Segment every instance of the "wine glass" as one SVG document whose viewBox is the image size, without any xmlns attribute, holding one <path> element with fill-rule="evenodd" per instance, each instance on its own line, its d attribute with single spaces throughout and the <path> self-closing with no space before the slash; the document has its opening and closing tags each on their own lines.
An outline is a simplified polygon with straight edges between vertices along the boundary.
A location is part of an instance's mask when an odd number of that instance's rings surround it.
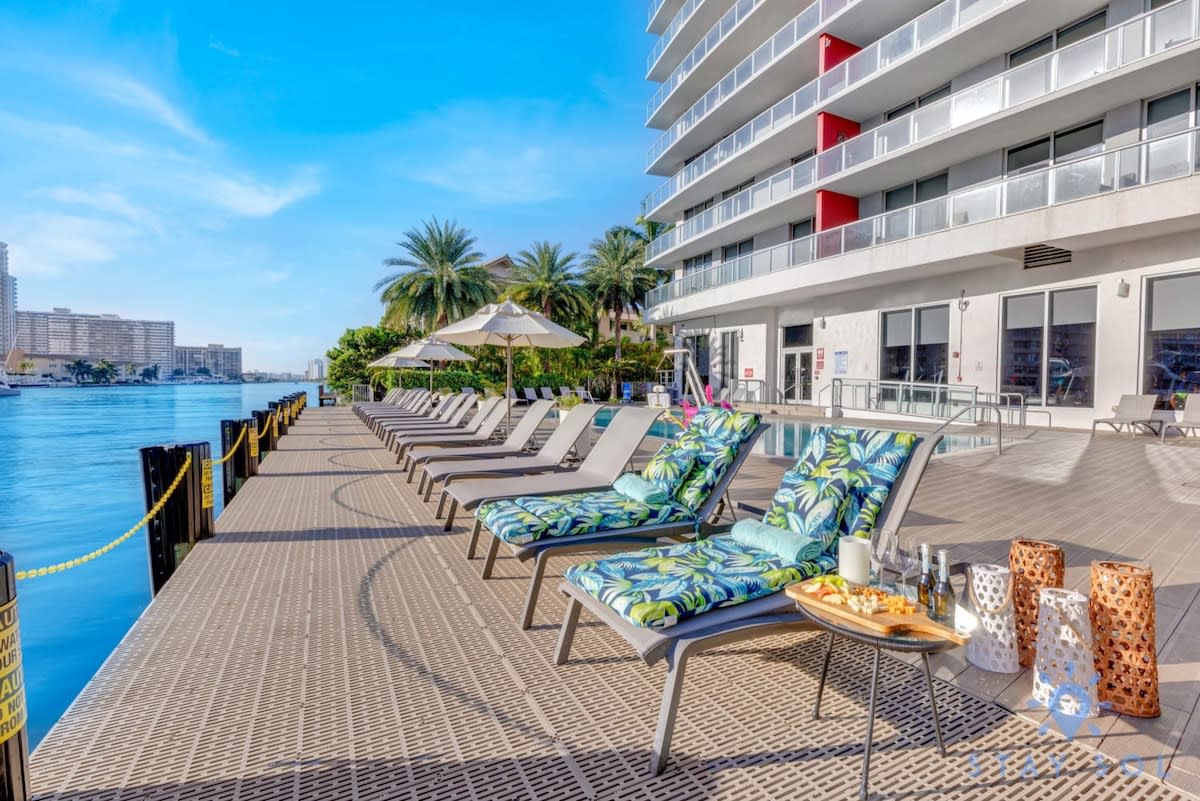
<svg viewBox="0 0 1200 801">
<path fill-rule="evenodd" d="M 871 537 L 871 570 L 877 584 L 881 585 L 885 583 L 884 570 L 894 569 L 899 545 L 896 530 L 889 528 L 877 528 L 872 530 Z"/>
<path fill-rule="evenodd" d="M 908 598 L 907 579 L 909 575 L 920 568 L 921 564 L 918 544 L 911 535 L 896 534 L 895 538 L 896 546 L 893 557 L 893 564 L 900 573 L 901 579 L 901 593 Z"/>
</svg>

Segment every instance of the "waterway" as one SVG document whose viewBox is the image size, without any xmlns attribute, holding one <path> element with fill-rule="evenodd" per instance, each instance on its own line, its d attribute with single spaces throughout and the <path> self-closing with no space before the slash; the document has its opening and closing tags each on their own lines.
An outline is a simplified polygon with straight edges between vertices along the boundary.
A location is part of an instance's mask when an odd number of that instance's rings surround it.
<svg viewBox="0 0 1200 801">
<path fill-rule="evenodd" d="M 89 552 L 116 538 L 144 514 L 139 447 L 177 442 L 209 440 L 219 457 L 219 420 L 243 417 L 288 393 L 314 390 L 313 385 L 276 384 L 123 386 L 22 389 L 21 396 L 0 398 L 0 549 L 13 553 L 18 570 L 63 562 Z M 151 599 L 146 539 L 143 531 L 102 557 L 64 572 L 17 583 L 31 744 L 36 745 L 104 661 Z M 221 509 L 221 479 L 218 467 L 214 476 L 218 515 Z"/>
</svg>

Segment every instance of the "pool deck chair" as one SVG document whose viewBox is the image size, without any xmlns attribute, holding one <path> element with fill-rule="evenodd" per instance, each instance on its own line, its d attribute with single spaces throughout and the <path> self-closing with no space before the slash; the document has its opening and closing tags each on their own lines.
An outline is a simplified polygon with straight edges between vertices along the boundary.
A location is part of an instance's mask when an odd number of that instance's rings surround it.
<svg viewBox="0 0 1200 801">
<path fill-rule="evenodd" d="M 379 429 L 384 422 L 392 420 L 419 419 L 433 420 L 438 413 L 432 406 L 437 397 L 427 391 L 421 391 L 404 399 L 400 404 L 360 411 L 359 416 L 368 426 L 372 432 L 379 434 Z"/>
<path fill-rule="evenodd" d="M 1185 403 L 1181 418 L 1176 421 L 1164 421 L 1161 432 L 1161 438 L 1165 441 L 1168 431 L 1172 429 L 1178 431 L 1181 437 L 1185 437 L 1189 431 L 1194 435 L 1200 428 L 1200 394 L 1190 394 Z"/>
<path fill-rule="evenodd" d="M 416 404 L 428 392 L 423 390 L 408 390 L 395 395 L 398 391 L 393 390 L 382 402 L 361 403 L 353 404 L 352 408 L 358 417 L 366 421 L 375 413 L 385 411 L 394 411 L 411 410 Z M 391 396 L 392 400 L 388 401 L 386 398 Z"/>
<path fill-rule="evenodd" d="M 674 497 L 660 504 L 645 504 L 625 497 L 610 487 L 603 491 L 537 498 L 521 498 L 482 505 L 476 511 L 474 538 L 486 527 L 492 533 L 481 577 L 490 579 L 500 545 L 505 543 L 519 562 L 532 562 L 530 581 L 520 621 L 522 630 L 531 627 L 547 563 L 551 556 L 593 552 L 618 553 L 641 546 L 650 546 L 662 539 L 684 540 L 713 533 L 711 525 L 724 510 L 736 521 L 736 512 L 728 500 L 728 487 L 760 436 L 770 425 L 761 422 L 757 415 L 744 415 L 754 428 L 728 444 L 737 448 L 733 460 L 721 463 L 721 475 L 712 482 L 702 482 L 704 490 L 695 494 L 687 505 Z M 567 519 L 578 534 L 550 535 L 539 514 L 550 516 L 550 527 L 558 520 Z M 698 473 L 704 473 L 705 467 L 697 464 Z M 544 538 L 529 540 L 532 535 Z"/>
<path fill-rule="evenodd" d="M 526 403 L 533 403 L 540 399 L 537 394 L 533 388 L 527 387 L 523 389 Z"/>
<path fill-rule="evenodd" d="M 445 487 L 443 494 L 450 501 L 444 530 L 450 531 L 457 509 L 471 511 L 484 501 L 501 500 L 532 495 L 545 495 L 606 489 L 619 477 L 662 410 L 646 407 L 624 407 L 614 415 L 578 469 L 538 475 L 535 481 L 527 477 L 503 477 L 457 481 Z"/>
<path fill-rule="evenodd" d="M 740 545 L 731 536 L 719 536 L 674 546 L 658 547 L 573 566 L 560 586 L 568 601 L 555 655 L 555 665 L 567 663 L 581 612 L 584 608 L 626 640 L 645 664 L 668 663 L 651 757 L 650 774 L 659 775 L 666 766 L 688 659 L 716 647 L 782 633 L 815 629 L 782 591 L 786 585 L 805 578 L 836 570 L 837 559 L 829 549 L 812 561 L 789 564 L 773 554 Z M 681 554 L 694 553 L 694 562 L 703 565 L 675 584 L 687 584 L 674 597 L 679 605 L 689 595 L 708 602 L 687 616 L 680 612 L 674 625 L 637 625 L 616 610 L 615 598 L 609 604 L 582 587 L 607 568 L 617 575 L 624 572 L 623 566 L 649 556 L 660 561 Z M 844 527 L 857 530 L 863 526 L 898 529 L 914 497 L 921 478 L 942 436 L 902 435 L 914 442 L 874 520 L 839 523 L 839 535 Z M 763 591 L 739 604 L 734 594 L 723 600 L 724 590 L 748 586 L 755 576 L 746 572 L 746 564 L 760 564 L 765 572 L 757 583 Z M 895 432 L 858 430 L 858 434 L 897 436 Z M 779 577 L 782 570 L 791 571 L 791 578 L 768 580 L 768 576 Z M 821 426 L 813 435 L 827 436 L 830 430 Z M 729 581 L 721 582 L 723 569 L 730 571 Z M 852 432 L 857 430 L 833 428 L 833 432 Z M 653 607 L 665 605 L 661 602 L 642 606 Z M 695 574 L 703 572 L 710 574 L 702 578 Z"/>
<path fill-rule="evenodd" d="M 546 418 L 554 405 L 551 401 L 540 401 L 529 407 L 521 417 L 503 443 L 495 445 L 482 445 L 448 450 L 426 445 L 415 446 L 410 450 L 408 462 L 409 466 L 407 482 L 411 483 L 416 472 L 431 463 L 443 461 L 469 459 L 485 460 L 518 455 L 528 447 L 535 435 L 538 428 Z M 426 481 L 423 474 L 417 493 L 424 492 Z"/>
<path fill-rule="evenodd" d="M 575 392 L 568 387 L 564 386 L 560 386 L 559 391 L 560 397 L 571 397 Z"/>
<path fill-rule="evenodd" d="M 584 402 L 591 403 L 595 403 L 594 398 L 588 390 L 581 386 L 576 388 L 575 392 Z"/>
<path fill-rule="evenodd" d="M 457 458 L 461 452 L 453 452 L 454 460 L 429 463 L 425 465 L 425 499 L 428 500 L 437 481 L 447 485 L 455 481 L 477 478 L 499 478 L 515 476 L 530 476 L 543 473 L 562 472 L 572 469 L 564 464 L 578 439 L 589 432 L 598 407 L 581 408 L 570 413 L 565 421 L 561 422 L 536 452 L 482 461 Z M 449 495 L 444 490 L 439 500 L 436 517 L 441 520 Z M 468 558 L 474 558 L 473 546 L 468 553 Z"/>
<path fill-rule="evenodd" d="M 453 395 L 442 402 L 438 409 L 438 413 L 431 419 L 422 418 L 410 419 L 389 419 L 381 421 L 378 433 L 390 447 L 398 435 L 406 433 L 452 431 L 463 427 L 466 416 L 474 407 L 474 402 L 468 402 L 467 396 Z M 470 426 L 469 421 L 465 426 Z"/>
<path fill-rule="evenodd" d="M 501 399 L 495 398 L 484 402 L 483 406 L 468 425 L 459 429 L 431 430 L 423 430 L 397 433 L 393 442 L 398 464 L 405 464 L 403 469 L 407 469 L 408 450 L 417 445 L 426 445 L 444 448 L 458 448 L 486 444 L 495 436 L 497 430 L 507 416 L 507 411 Z"/>
<path fill-rule="evenodd" d="M 1123 395 L 1114 410 L 1114 416 L 1107 418 L 1098 418 L 1093 421 L 1092 434 L 1094 435 L 1098 424 L 1107 424 L 1118 432 L 1122 432 L 1127 425 L 1132 439 L 1141 428 L 1155 435 L 1161 435 L 1164 421 L 1152 417 L 1157 397 L 1152 395 Z"/>
<path fill-rule="evenodd" d="M 541 398 L 545 400 L 556 400 L 556 397 L 550 387 L 540 387 Z"/>
</svg>

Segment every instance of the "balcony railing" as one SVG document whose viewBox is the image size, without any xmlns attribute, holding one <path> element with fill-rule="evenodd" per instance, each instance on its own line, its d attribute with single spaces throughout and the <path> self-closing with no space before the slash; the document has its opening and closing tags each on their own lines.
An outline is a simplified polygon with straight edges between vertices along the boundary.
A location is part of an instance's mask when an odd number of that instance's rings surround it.
<svg viewBox="0 0 1200 801">
<path fill-rule="evenodd" d="M 668 46 L 682 27 L 706 0 L 687 0 L 673 18 L 666 29 L 658 39 L 647 58 L 647 71 L 652 70 L 662 56 Z"/>
<path fill-rule="evenodd" d="M 665 0 L 651 0 L 648 7 L 647 25 L 651 23 L 657 15 L 658 12 L 664 4 Z"/>
<path fill-rule="evenodd" d="M 1014 0 L 946 0 L 872 44 L 835 68 L 813 80 L 723 139 L 646 197 L 646 209 L 654 209 L 721 164 L 749 148 L 837 93 L 865 81 L 899 61 L 931 45 L 996 8 Z"/>
<path fill-rule="evenodd" d="M 769 65 L 776 62 L 807 36 L 815 31 L 828 16 L 823 16 L 823 6 L 836 6 L 839 12 L 846 4 L 861 2 L 861 0 L 817 0 L 784 26 L 730 71 L 680 117 L 652 146 L 647 157 L 647 166 L 653 164 L 669 147 L 728 97 Z"/>
<path fill-rule="evenodd" d="M 649 292 L 646 299 L 646 308 L 710 289 L 874 247 L 1035 210 L 1189 176 L 1200 174 L 1200 128 L 1191 129 L 959 191 L 949 195 L 847 224 L 680 277 Z"/>
<path fill-rule="evenodd" d="M 671 94 L 691 73 L 693 69 L 753 11 L 763 4 L 764 0 L 738 0 L 687 55 L 655 93 L 647 107 L 647 120 L 651 119 Z"/>
<path fill-rule="evenodd" d="M 679 225 L 650 243 L 646 253 L 649 260 L 739 216 L 784 200 L 838 174 L 981 119 L 1196 39 L 1195 7 L 1200 0 L 1182 0 L 1150 12 L 996 76 L 888 122 L 771 176 Z"/>
</svg>

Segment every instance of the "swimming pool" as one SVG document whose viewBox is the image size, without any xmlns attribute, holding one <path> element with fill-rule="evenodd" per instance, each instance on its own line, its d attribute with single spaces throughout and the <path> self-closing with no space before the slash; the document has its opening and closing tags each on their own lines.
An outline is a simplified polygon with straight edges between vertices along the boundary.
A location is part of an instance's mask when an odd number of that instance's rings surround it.
<svg viewBox="0 0 1200 801">
<path fill-rule="evenodd" d="M 814 424 L 810 421 L 778 416 L 766 418 L 771 426 L 763 435 L 755 449 L 756 455 L 797 459 L 812 432 Z M 946 434 L 935 452 L 942 454 L 967 450 L 994 445 L 994 440 L 990 437 L 956 434 Z M 682 430 L 677 424 L 660 419 L 651 426 L 649 436 L 665 439 L 674 439 Z M 598 428 L 605 428 L 618 407 L 607 407 L 596 412 L 595 423 Z"/>
</svg>

